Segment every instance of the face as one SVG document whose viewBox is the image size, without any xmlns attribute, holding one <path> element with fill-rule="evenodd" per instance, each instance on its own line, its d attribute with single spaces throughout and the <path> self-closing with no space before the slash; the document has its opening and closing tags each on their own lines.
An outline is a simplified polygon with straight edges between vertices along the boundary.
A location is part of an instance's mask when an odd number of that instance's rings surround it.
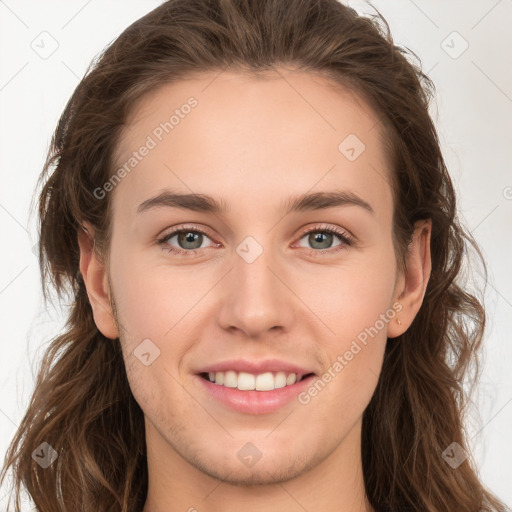
<svg viewBox="0 0 512 512">
<path fill-rule="evenodd" d="M 132 391 L 145 416 L 148 453 L 169 460 L 180 460 L 210 476 L 229 482 L 259 483 L 285 481 L 346 450 L 358 451 L 361 417 L 377 385 L 387 338 L 395 336 L 399 279 L 392 242 L 392 197 L 378 118 L 360 98 L 335 88 L 324 77 L 281 69 L 281 74 L 255 79 L 236 73 L 208 73 L 162 87 L 139 103 L 125 130 L 116 155 L 121 180 L 106 187 L 113 202 L 113 229 L 108 277 L 127 374 Z M 282 369 L 291 384 L 290 373 L 313 374 L 294 384 L 269 391 L 235 389 L 198 375 L 227 361 L 237 378 L 239 370 L 251 374 L 233 382 L 265 385 L 270 378 L 257 375 Z M 206 201 L 181 200 L 164 194 L 200 194 L 218 202 L 219 210 L 208 207 Z M 325 196 L 299 203 L 295 198 L 320 192 Z M 264 365 L 242 367 L 240 361 Z M 282 376 L 269 381 L 282 386 Z M 234 376 L 223 373 L 227 385 Z M 333 202 L 332 193 L 341 193 Z"/>
</svg>

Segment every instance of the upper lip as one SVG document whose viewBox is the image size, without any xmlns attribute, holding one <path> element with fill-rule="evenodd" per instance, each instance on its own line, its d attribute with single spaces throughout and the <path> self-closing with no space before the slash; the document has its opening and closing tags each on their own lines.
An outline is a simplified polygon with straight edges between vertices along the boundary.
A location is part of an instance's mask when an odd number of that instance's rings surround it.
<svg viewBox="0 0 512 512">
<path fill-rule="evenodd" d="M 304 375 L 315 372 L 311 369 L 282 360 L 276 359 L 268 359 L 260 361 L 253 361 L 238 359 L 236 360 L 228 360 L 209 365 L 201 369 L 198 373 L 223 372 L 231 370 L 238 372 L 244 372 L 254 374 L 260 374 L 268 372 L 277 372 L 281 371 L 287 373 L 294 373 Z"/>
</svg>

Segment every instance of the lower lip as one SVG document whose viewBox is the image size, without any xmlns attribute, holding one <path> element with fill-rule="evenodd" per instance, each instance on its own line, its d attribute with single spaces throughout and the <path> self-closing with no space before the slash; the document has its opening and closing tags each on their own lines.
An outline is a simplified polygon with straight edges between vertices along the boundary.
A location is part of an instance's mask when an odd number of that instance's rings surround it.
<svg viewBox="0 0 512 512">
<path fill-rule="evenodd" d="M 245 391 L 216 384 L 197 375 L 207 393 L 224 405 L 238 412 L 256 415 L 270 413 L 277 410 L 293 400 L 296 396 L 308 386 L 315 377 L 315 375 L 311 375 L 291 385 L 269 391 L 265 391 L 249 390 Z"/>
</svg>

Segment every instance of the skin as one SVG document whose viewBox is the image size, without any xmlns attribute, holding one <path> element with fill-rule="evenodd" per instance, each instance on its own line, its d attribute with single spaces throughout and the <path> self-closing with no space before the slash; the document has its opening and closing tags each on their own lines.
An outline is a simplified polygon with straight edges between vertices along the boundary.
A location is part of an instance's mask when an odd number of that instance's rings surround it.
<svg viewBox="0 0 512 512">
<path fill-rule="evenodd" d="M 118 162 L 121 166 L 155 128 L 192 95 L 199 103 L 113 190 L 113 231 L 109 263 L 103 264 L 93 250 L 94 228 L 85 222 L 89 236 L 80 232 L 80 265 L 98 329 L 109 339 L 120 338 L 130 388 L 144 413 L 148 454 L 149 489 L 144 512 L 182 511 L 227 512 L 242 510 L 287 512 L 333 510 L 356 512 L 373 510 L 366 501 L 360 452 L 362 415 L 377 385 L 387 338 L 399 336 L 410 326 L 421 305 L 430 273 L 430 221 L 418 222 L 407 258 L 407 273 L 398 273 L 392 242 L 392 195 L 378 118 L 362 99 L 337 88 L 320 75 L 282 68 L 260 79 L 234 72 L 208 73 L 165 86 L 145 97 L 130 119 L 119 146 Z M 226 408 L 204 392 L 195 372 L 209 363 L 234 358 L 258 359 L 276 357 L 309 367 L 322 376 L 360 333 L 398 302 L 403 309 L 306 405 L 295 400 L 273 413 L 249 416 Z M 376 214 L 354 205 L 283 215 L 282 202 L 301 193 L 347 189 L 369 202 Z M 184 193 L 203 193 L 225 202 L 229 210 L 224 216 L 161 206 L 137 215 L 137 206 L 167 188 Z M 196 254 L 172 255 L 154 240 L 184 223 L 208 232 Z M 342 241 L 333 235 L 331 245 L 318 243 L 302 233 L 321 223 L 352 235 L 355 244 L 333 253 Z M 367 146 L 353 163 L 337 149 L 341 141 L 352 132 Z M 263 253 L 249 265 L 235 250 L 250 235 L 262 246 Z M 146 367 L 132 353 L 145 338 L 160 349 L 160 356 Z M 236 453 L 249 441 L 263 454 L 252 468 L 242 464 Z M 181 243 L 174 236 L 166 246 L 191 251 Z"/>
</svg>

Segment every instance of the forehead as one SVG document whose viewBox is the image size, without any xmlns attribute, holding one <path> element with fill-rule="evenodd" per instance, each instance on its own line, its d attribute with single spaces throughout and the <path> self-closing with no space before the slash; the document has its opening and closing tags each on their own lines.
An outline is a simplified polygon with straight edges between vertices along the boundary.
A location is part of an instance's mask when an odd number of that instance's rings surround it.
<svg viewBox="0 0 512 512">
<path fill-rule="evenodd" d="M 375 204 L 375 210 L 385 209 L 390 199 L 389 172 L 383 142 L 385 136 L 379 118 L 362 98 L 321 75 L 282 69 L 258 77 L 236 72 L 218 72 L 198 73 L 180 81 L 162 85 L 142 98 L 131 113 L 121 136 L 115 157 L 116 169 L 122 166 L 128 171 L 114 191 L 114 204 L 131 213 L 144 200 L 168 187 L 186 193 L 203 193 L 229 199 L 236 206 L 249 206 L 247 199 L 259 197 L 271 202 L 273 197 L 282 202 L 282 196 L 332 188 L 348 188 Z"/>
</svg>

